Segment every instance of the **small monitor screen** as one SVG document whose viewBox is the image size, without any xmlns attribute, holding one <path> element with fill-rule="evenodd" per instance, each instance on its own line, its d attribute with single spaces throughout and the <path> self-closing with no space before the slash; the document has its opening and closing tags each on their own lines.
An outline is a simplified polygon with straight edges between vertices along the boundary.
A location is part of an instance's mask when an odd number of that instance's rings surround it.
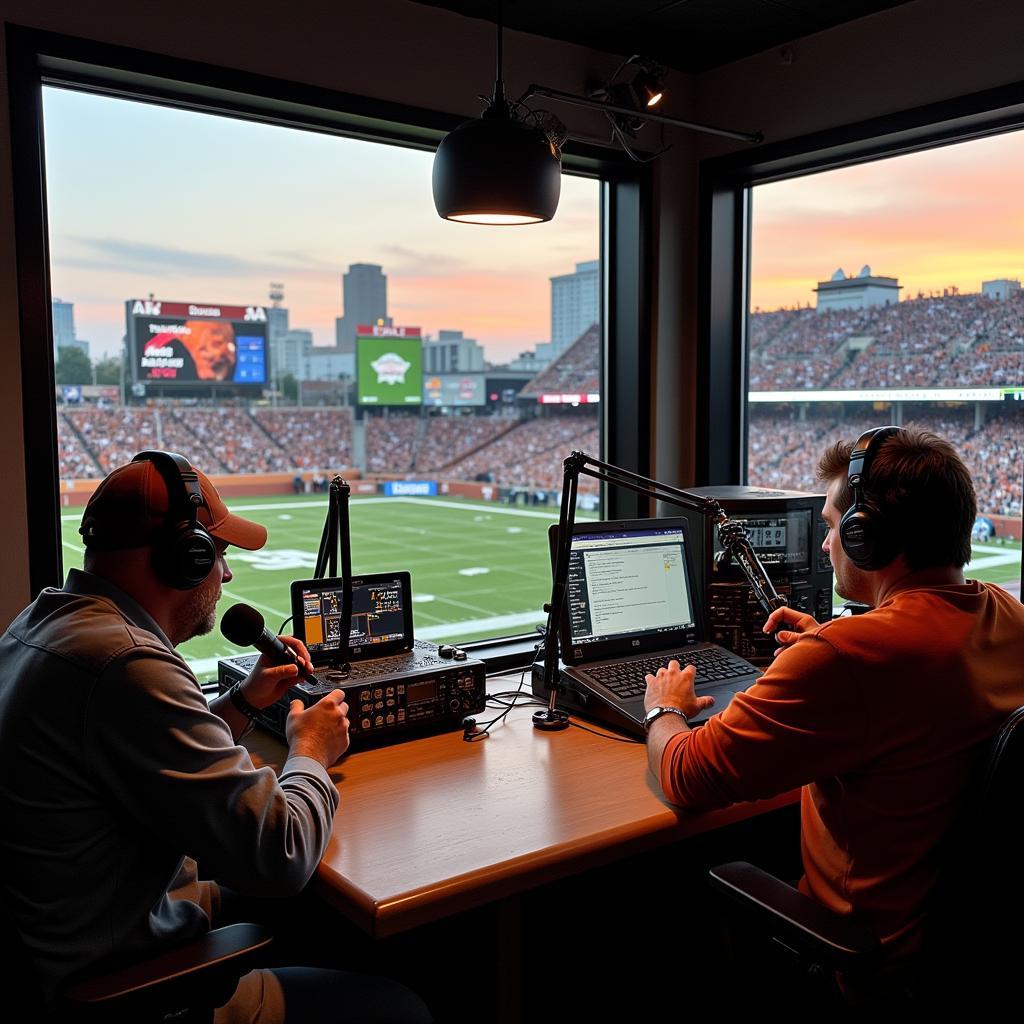
<svg viewBox="0 0 1024 1024">
<path fill-rule="evenodd" d="M 407 612 L 405 605 L 406 586 L 401 576 L 390 578 L 382 574 L 367 582 L 355 581 L 352 592 L 352 614 L 349 647 L 370 650 L 412 639 L 406 636 Z M 313 582 L 305 584 L 301 590 L 302 621 L 304 640 L 314 662 L 322 661 L 324 656 L 340 649 L 342 606 L 342 588 L 335 580 L 328 587 Z"/>
<path fill-rule="evenodd" d="M 730 513 L 729 518 L 743 526 L 748 538 L 758 557 L 767 570 L 811 571 L 811 510 L 801 509 L 773 515 L 750 516 Z M 731 560 L 727 563 L 715 529 L 713 530 L 714 548 L 713 571 L 719 575 L 741 574 L 741 570 Z"/>
<path fill-rule="evenodd" d="M 693 606 L 689 589 L 684 534 L 681 528 L 674 526 L 633 531 L 582 533 L 574 535 L 571 548 L 567 595 L 570 641 L 574 647 L 627 637 L 640 640 L 695 627 Z"/>
</svg>

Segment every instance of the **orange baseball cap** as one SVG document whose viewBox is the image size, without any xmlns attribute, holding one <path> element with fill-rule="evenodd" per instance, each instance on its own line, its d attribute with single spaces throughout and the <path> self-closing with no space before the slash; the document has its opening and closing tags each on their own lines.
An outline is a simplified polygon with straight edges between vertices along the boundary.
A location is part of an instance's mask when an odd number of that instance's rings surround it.
<svg viewBox="0 0 1024 1024">
<path fill-rule="evenodd" d="M 175 487 L 173 476 L 164 472 L 154 461 L 132 461 L 115 469 L 104 479 L 88 501 L 79 530 L 88 546 L 113 550 L 140 547 L 150 544 L 163 530 L 189 517 L 183 484 Z M 249 550 L 260 549 L 267 541 L 267 530 L 262 525 L 229 512 L 215 487 L 205 474 L 195 469 L 200 485 L 203 501 L 197 512 L 197 520 L 215 539 Z"/>
</svg>

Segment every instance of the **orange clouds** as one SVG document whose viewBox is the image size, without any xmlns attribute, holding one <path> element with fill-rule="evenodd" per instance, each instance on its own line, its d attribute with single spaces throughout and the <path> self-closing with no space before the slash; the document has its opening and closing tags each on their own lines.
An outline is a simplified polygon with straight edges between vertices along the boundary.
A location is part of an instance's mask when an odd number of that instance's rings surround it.
<svg viewBox="0 0 1024 1024">
<path fill-rule="evenodd" d="M 979 291 L 982 279 L 1020 276 L 1024 268 L 1024 199 L 1020 191 L 1020 170 L 1024 163 L 1024 132 L 1018 132 L 754 188 L 753 202 L 751 307 L 765 309 L 813 303 L 815 282 L 827 279 L 838 266 L 855 275 L 865 263 L 877 274 L 898 277 L 906 295 L 935 291 L 954 285 L 962 291 Z"/>
</svg>

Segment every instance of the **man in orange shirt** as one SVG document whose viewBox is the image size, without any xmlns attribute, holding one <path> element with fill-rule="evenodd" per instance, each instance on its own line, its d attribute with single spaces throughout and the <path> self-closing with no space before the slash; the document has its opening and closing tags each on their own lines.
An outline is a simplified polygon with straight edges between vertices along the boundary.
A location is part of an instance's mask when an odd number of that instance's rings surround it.
<svg viewBox="0 0 1024 1024">
<path fill-rule="evenodd" d="M 699 730 L 691 731 L 685 720 L 712 701 L 694 694 L 692 668 L 673 663 L 647 678 L 649 764 L 669 800 L 691 810 L 705 810 L 801 788 L 802 890 L 838 913 L 855 914 L 877 934 L 893 957 L 914 950 L 920 941 L 925 901 L 940 871 L 938 848 L 963 808 L 967 789 L 986 744 L 1012 710 L 1024 703 L 1024 606 L 999 587 L 963 578 L 977 504 L 969 472 L 950 444 L 928 432 L 887 427 L 863 434 L 855 446 L 840 441 L 825 452 L 817 470 L 828 492 L 822 515 L 830 528 L 823 547 L 833 563 L 837 593 L 871 606 L 870 612 L 821 624 L 789 607 L 775 611 L 764 626 L 767 633 L 782 627 L 776 659 L 757 682 Z"/>
</svg>

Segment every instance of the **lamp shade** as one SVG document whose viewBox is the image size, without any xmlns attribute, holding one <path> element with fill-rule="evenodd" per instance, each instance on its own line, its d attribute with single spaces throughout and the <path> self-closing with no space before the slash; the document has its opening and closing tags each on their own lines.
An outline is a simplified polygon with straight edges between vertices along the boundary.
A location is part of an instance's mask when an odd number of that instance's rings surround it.
<svg viewBox="0 0 1024 1024">
<path fill-rule="evenodd" d="M 550 220 L 556 211 L 560 193 L 561 166 L 559 151 L 541 130 L 526 125 L 512 117 L 504 105 L 494 105 L 482 117 L 462 124 L 443 139 L 435 154 L 432 176 L 433 197 L 438 214 L 445 219 L 479 224 L 504 225 L 536 223 Z"/>
</svg>

